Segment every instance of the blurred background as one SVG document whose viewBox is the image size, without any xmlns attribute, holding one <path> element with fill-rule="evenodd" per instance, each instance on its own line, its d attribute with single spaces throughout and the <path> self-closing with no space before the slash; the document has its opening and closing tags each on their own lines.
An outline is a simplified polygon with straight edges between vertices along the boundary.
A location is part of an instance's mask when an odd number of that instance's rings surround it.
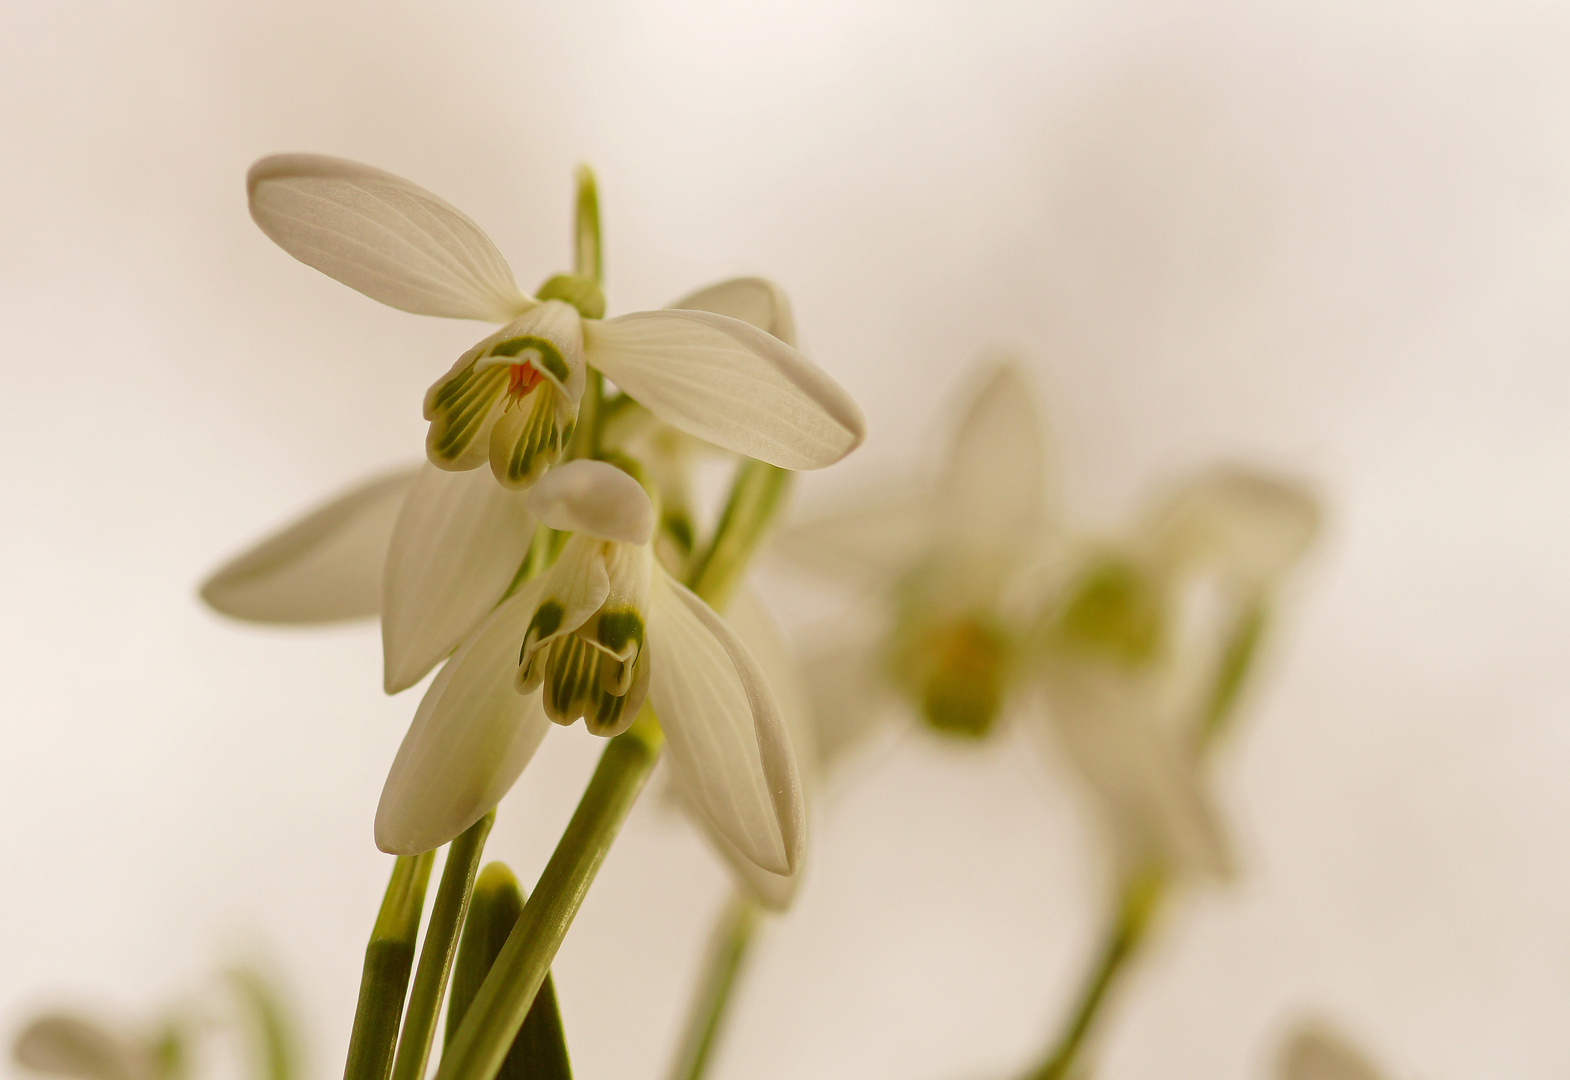
<svg viewBox="0 0 1570 1080">
<path fill-rule="evenodd" d="M 1310 478 L 1327 502 L 1329 527 L 1295 585 L 1218 782 L 1244 865 L 1235 887 L 1198 891 L 1175 914 L 1112 1018 L 1101 1062 L 1105 1080 L 1263 1077 L 1283 1026 L 1306 1010 L 1336 1018 L 1396 1074 L 1444 1080 L 1570 1072 L 1570 367 L 1570 8 L 1525 0 L 1418 3 L 583 2 L 284 0 L 268 3 L 0 1 L 0 370 L 8 402 L 0 477 L 0 823 L 0 1023 L 9 1033 L 34 1007 L 75 1001 L 135 1015 L 187 989 L 235 949 L 264 951 L 285 974 L 309 1029 L 312 1076 L 339 1075 L 367 935 L 391 862 L 371 844 L 372 810 L 418 693 L 382 697 L 375 626 L 277 632 L 225 622 L 199 606 L 194 586 L 210 568 L 308 505 L 421 449 L 420 394 L 482 329 L 388 310 L 292 261 L 247 219 L 242 176 L 263 153 L 307 149 L 374 163 L 442 194 L 488 229 L 526 288 L 566 267 L 571 168 L 588 160 L 601 175 L 611 310 L 641 310 L 737 272 L 771 275 L 793 296 L 804 347 L 862 402 L 872 435 L 862 452 L 797 489 L 804 504 L 933 460 L 970 360 L 991 349 L 1023 358 L 1051 417 L 1068 516 L 1082 527 L 1116 529 L 1157 485 L 1219 458 L 1243 458 Z M 1100 922 L 1101 871 L 1079 800 L 1021 738 L 959 753 L 912 734 L 857 764 L 818 817 L 810 876 L 796 909 L 761 939 L 715 1077 L 987 1077 L 1023 1067 L 1054 1031 Z M 663 1075 L 726 876 L 692 829 L 645 798 L 612 853 L 554 967 L 575 1065 L 583 1078 Z M 556 731 L 501 810 L 488 852 L 533 882 L 599 750 L 581 728 Z M 779 587 L 770 595 L 788 621 L 802 605 Z"/>
</svg>

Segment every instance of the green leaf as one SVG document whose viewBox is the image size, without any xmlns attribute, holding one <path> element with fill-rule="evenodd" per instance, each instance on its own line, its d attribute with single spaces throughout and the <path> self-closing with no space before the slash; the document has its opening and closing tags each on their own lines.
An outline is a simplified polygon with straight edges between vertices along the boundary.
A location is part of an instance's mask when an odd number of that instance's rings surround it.
<svg viewBox="0 0 1570 1080">
<path fill-rule="evenodd" d="M 480 871 L 463 934 L 453 978 L 447 1025 L 447 1039 L 451 1041 L 525 906 L 523 892 L 512 872 L 501 862 L 493 862 Z M 570 1080 L 571 1072 L 562 1024 L 551 977 L 547 972 L 523 1023 L 497 1074 L 499 1080 Z"/>
</svg>

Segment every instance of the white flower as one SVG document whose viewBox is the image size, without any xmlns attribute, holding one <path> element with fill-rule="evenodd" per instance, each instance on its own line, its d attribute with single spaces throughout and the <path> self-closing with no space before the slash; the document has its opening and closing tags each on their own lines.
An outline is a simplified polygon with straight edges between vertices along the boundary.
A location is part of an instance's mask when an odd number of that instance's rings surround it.
<svg viewBox="0 0 1570 1080">
<path fill-rule="evenodd" d="M 864 437 L 864 421 L 854 402 L 822 371 L 784 342 L 741 319 L 707 310 L 667 310 L 603 319 L 604 301 L 595 283 L 570 275 L 555 275 L 533 297 L 523 294 L 494 244 L 468 217 L 438 197 L 392 174 L 329 156 L 287 154 L 263 158 L 250 169 L 247 182 L 252 217 L 267 235 L 295 257 L 382 303 L 415 313 L 496 322 L 504 326 L 464 354 L 426 395 L 427 456 L 439 468 L 462 471 L 489 460 L 494 476 L 506 486 L 525 488 L 562 455 L 585 387 L 585 364 L 602 371 L 616 386 L 672 426 L 731 450 L 791 469 L 821 468 L 847 455 Z"/>
<path fill-rule="evenodd" d="M 1180 623 L 1175 612 L 1198 576 L 1210 574 L 1234 607 L 1263 593 L 1303 549 L 1315 521 L 1312 501 L 1292 486 L 1237 471 L 1216 473 L 1189 487 L 1128 543 L 1079 555 L 1053 518 L 1042 430 L 1030 389 L 1016 369 L 1001 365 L 983 379 L 932 486 L 901 497 L 865 500 L 854 510 L 821 518 L 788 532 L 780 547 L 799 563 L 854 581 L 885 596 L 892 615 L 887 629 L 857 649 L 839 648 L 808 663 L 822 751 L 832 757 L 864 737 L 898 694 L 934 731 L 974 739 L 987 735 L 1018 698 L 1036 697 L 1033 713 L 1052 722 L 1031 727 L 1048 732 L 1100 806 L 1121 870 L 1156 860 L 1172 868 L 1224 874 L 1230 862 L 1189 730 L 1179 728 L 1200 689 L 1208 691 L 1224 653 L 1226 619 L 1206 628 Z"/>
<path fill-rule="evenodd" d="M 702 813 L 745 858 L 770 874 L 791 875 L 801 859 L 803 813 L 800 780 L 781 708 L 756 658 L 719 616 L 655 562 L 650 547 L 656 513 L 644 492 L 627 474 L 604 462 L 574 461 L 551 472 L 528 495 L 541 522 L 574 535 L 551 570 L 500 605 L 460 647 L 429 688 L 392 767 L 375 821 L 378 846 L 405 855 L 430 849 L 456 836 L 496 804 L 520 773 L 550 724 L 584 718 L 592 730 L 613 734 L 630 723 L 645 692 L 666 734 L 673 766 Z"/>
<path fill-rule="evenodd" d="M 113 1029 L 85 1016 L 62 1012 L 46 1014 L 31 1021 L 16 1037 L 13 1053 L 17 1063 L 31 1071 L 78 1080 L 161 1080 L 177 1072 L 178 1062 L 169 1059 L 165 1046 L 159 1040 Z"/>
<path fill-rule="evenodd" d="M 714 614 L 661 571 L 638 538 L 649 501 L 635 483 L 613 468 L 624 498 L 605 496 L 604 465 L 590 471 L 603 479 L 583 484 L 584 469 L 569 469 L 527 496 L 501 488 L 480 472 L 452 473 L 425 466 L 351 491 L 221 568 L 203 587 L 203 597 L 217 609 L 247 620 L 305 622 L 382 613 L 390 689 L 409 685 L 461 643 L 428 692 L 400 757 L 406 778 L 383 802 L 388 843 L 436 845 L 405 830 L 427 827 L 401 821 L 400 800 L 449 800 L 440 812 L 463 815 L 500 799 L 540 744 L 550 710 L 566 722 L 586 713 L 587 725 L 607 733 L 630 721 L 648 685 L 655 646 L 599 641 L 629 609 L 657 623 L 663 597 L 701 606 L 696 628 L 668 603 L 666 638 L 681 639 L 686 631 L 709 643 L 702 651 L 721 673 L 689 693 L 708 707 L 718 693 L 744 717 L 763 704 L 723 677 L 726 663 L 755 681 L 756 667 L 728 659 L 721 664 L 711 642 L 727 650 L 737 635 L 757 654 L 780 703 L 794 740 L 800 736 L 801 696 L 767 616 L 737 598 L 737 634 L 708 628 Z M 783 819 L 748 795 L 736 796 L 701 762 L 739 757 L 750 776 L 780 775 L 778 725 L 771 720 L 741 721 L 761 748 L 753 762 L 745 745 L 706 746 L 702 725 L 690 736 L 675 731 L 664 725 L 695 816 L 741 873 L 766 882 L 775 895 L 794 888 L 802 831 L 798 780 L 779 788 Z M 711 286 L 677 302 L 683 307 L 714 307 L 790 335 L 789 307 L 779 289 L 759 278 L 741 278 Z M 552 569 L 500 606 L 534 534 L 535 511 L 552 521 L 582 523 L 590 535 L 572 538 Z M 563 623 L 550 633 L 539 627 L 531 646 L 533 670 L 518 670 L 520 650 L 541 604 L 561 603 Z M 499 621 L 522 614 L 525 595 L 536 604 L 510 645 Z M 455 711 L 463 700 L 492 718 L 489 725 L 465 725 Z M 615 674 L 609 686 L 566 679 L 591 667 Z M 433 759 L 416 766 L 410 742 L 418 728 Z M 681 705 L 680 655 L 664 683 Z M 584 604 L 597 595 L 603 577 L 605 595 L 595 610 L 583 616 Z M 513 686 L 519 679 L 539 692 L 520 696 Z M 450 725 L 449 737 L 439 736 L 438 718 Z M 413 655 L 421 661 L 399 665 L 395 658 Z"/>
</svg>

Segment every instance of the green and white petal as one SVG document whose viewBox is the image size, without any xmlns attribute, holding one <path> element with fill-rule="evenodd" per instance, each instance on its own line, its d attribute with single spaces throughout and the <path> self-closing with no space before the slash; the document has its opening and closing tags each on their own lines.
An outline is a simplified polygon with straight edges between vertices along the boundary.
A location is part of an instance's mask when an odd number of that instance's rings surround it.
<svg viewBox="0 0 1570 1080">
<path fill-rule="evenodd" d="M 408 469 L 374 479 L 325 504 L 222 567 L 201 586 L 201 598 L 217 611 L 244 620 L 274 623 L 318 623 L 374 616 L 381 611 L 383 567 L 397 517 L 418 469 Z"/>
<path fill-rule="evenodd" d="M 21 1031 L 12 1046 L 16 1063 L 36 1072 L 80 1080 L 157 1080 L 159 1072 L 155 1055 L 147 1045 L 129 1034 L 112 1031 L 91 1019 L 66 1013 L 54 1013 L 37 1017 Z"/>
<path fill-rule="evenodd" d="M 1226 466 L 1210 470 L 1188 483 L 1156 514 L 1147 529 L 1156 546 L 1179 567 L 1211 568 L 1245 588 L 1268 588 L 1301 558 L 1319 529 L 1320 505 L 1304 484 L 1239 466 Z"/>
<path fill-rule="evenodd" d="M 547 714 L 555 722 L 567 726 L 582 718 L 591 734 L 611 738 L 630 727 L 647 697 L 651 667 L 646 652 L 650 583 L 654 560 L 649 546 L 605 542 L 602 546 L 608 585 L 602 604 L 571 633 L 556 638 L 551 647 L 541 688 Z M 537 659 L 529 672 L 539 671 Z"/>
<path fill-rule="evenodd" d="M 745 858 L 767 872 L 789 876 L 801 865 L 805 834 L 805 814 L 800 776 L 781 706 L 753 655 L 724 621 L 690 591 L 657 568 L 654 576 L 647 648 L 652 669 L 649 695 L 667 738 L 673 766 L 695 805 Z"/>
<path fill-rule="evenodd" d="M 574 535 L 568 539 L 555 563 L 542 580 L 543 589 L 537 611 L 519 639 L 520 651 L 515 656 L 517 688 L 520 693 L 533 692 L 544 677 L 548 646 L 556 640 L 577 630 L 605 604 L 610 591 L 610 580 L 607 556 L 608 543 L 585 535 Z"/>
<path fill-rule="evenodd" d="M 1201 762 L 1167 731 L 1148 718 L 1153 709 L 1142 687 L 1131 686 L 1129 675 L 1075 659 L 1051 658 L 1044 665 L 1042 686 L 1058 744 L 1102 805 L 1114 842 L 1114 853 L 1121 870 L 1133 869 L 1154 858 L 1181 872 L 1224 878 L 1231 875 L 1232 862 L 1228 843 L 1204 781 Z"/>
<path fill-rule="evenodd" d="M 251 215 L 263 232 L 292 256 L 384 304 L 418 314 L 506 322 L 534 304 L 518 288 L 507 264 L 488 237 L 473 221 L 439 197 L 393 174 L 342 159 L 312 154 L 280 154 L 258 160 L 248 172 L 247 185 Z"/>
<path fill-rule="evenodd" d="M 821 370 L 790 346 L 746 322 L 706 312 L 667 310 L 632 314 L 602 322 L 584 322 L 586 359 L 650 412 L 675 427 L 724 448 L 788 469 L 814 469 L 835 463 L 861 443 L 866 423 L 854 401 Z"/>
<path fill-rule="evenodd" d="M 536 580 L 497 608 L 462 645 L 439 673 L 422 700 L 385 783 L 375 821 L 375 841 L 380 850 L 399 855 L 416 855 L 452 840 L 497 804 L 517 779 L 551 726 L 544 714 L 539 695 L 519 695 L 514 688 L 518 646 L 540 600 L 543 582 Z"/>
<path fill-rule="evenodd" d="M 526 364 L 552 383 L 574 405 L 581 400 L 586 384 L 582 318 L 572 306 L 562 300 L 547 300 L 527 311 L 487 339 L 476 358 L 475 371 Z"/>
<path fill-rule="evenodd" d="M 1381 1080 L 1381 1073 L 1348 1039 L 1322 1022 L 1300 1024 L 1283 1044 L 1278 1062 L 1277 1075 L 1281 1080 Z"/>
<path fill-rule="evenodd" d="M 1045 439 L 1032 390 L 1017 365 L 999 364 L 983 378 L 961 419 L 937 483 L 935 522 L 941 542 L 974 554 L 977 560 L 1012 560 L 1024 546 L 1040 538 L 1047 515 L 1047 471 Z"/>
<path fill-rule="evenodd" d="M 794 347 L 796 343 L 793 315 L 788 299 L 782 290 L 772 282 L 760 277 L 740 277 L 720 282 L 696 291 L 671 304 L 670 308 L 705 311 L 747 322 Z"/>
<path fill-rule="evenodd" d="M 646 545 L 652 537 L 655 521 L 655 511 L 649 496 L 638 482 L 622 469 L 603 461 L 579 459 L 553 470 L 529 492 L 528 503 L 531 511 L 541 523 L 558 530 L 585 534 L 605 540 L 635 545 Z"/>
<path fill-rule="evenodd" d="M 426 455 L 431 464 L 448 471 L 466 471 L 479 467 L 489 459 L 493 429 L 503 414 L 502 403 L 507 396 L 511 378 L 510 370 L 503 367 L 475 368 L 479 355 L 505 332 L 505 328 L 463 354 L 448 371 L 429 388 L 424 398 L 423 415 L 430 424 L 426 440 Z"/>
<path fill-rule="evenodd" d="M 412 686 L 464 639 L 505 594 L 526 554 L 535 527 L 523 494 L 505 490 L 484 472 L 445 472 L 428 464 L 419 471 L 398 518 L 387 555 L 383 589 L 384 684 L 389 694 Z"/>
</svg>

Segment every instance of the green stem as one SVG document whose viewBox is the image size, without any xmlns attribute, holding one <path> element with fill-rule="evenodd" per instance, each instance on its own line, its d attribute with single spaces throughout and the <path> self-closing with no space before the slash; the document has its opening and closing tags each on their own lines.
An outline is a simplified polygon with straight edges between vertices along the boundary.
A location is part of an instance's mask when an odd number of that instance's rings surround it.
<svg viewBox="0 0 1570 1080">
<path fill-rule="evenodd" d="M 459 932 L 464 923 L 486 838 L 496 819 L 493 810 L 452 841 L 426 933 L 393 1068 L 391 1080 L 424 1080 L 437 1020 L 451 973 Z"/>
<path fill-rule="evenodd" d="M 597 185 L 593 171 L 586 165 L 581 165 L 576 172 L 577 189 L 574 237 L 574 268 L 577 275 L 591 280 L 598 286 L 603 285 L 603 258 Z"/>
<path fill-rule="evenodd" d="M 1268 622 L 1268 606 L 1262 596 L 1244 607 L 1234 623 L 1227 645 L 1220 660 L 1204 713 L 1201 718 L 1196 737 L 1199 750 L 1204 751 L 1225 732 Z"/>
<path fill-rule="evenodd" d="M 670 1076 L 674 1080 L 699 1080 L 705 1073 L 722 1026 L 728 1014 L 732 991 L 756 930 L 759 912 L 756 903 L 736 892 L 726 904 L 717 923 L 705 971 L 694 1000 L 685 1035 Z"/>
<path fill-rule="evenodd" d="M 603 405 L 604 383 L 602 374 L 590 366 L 586 371 L 585 391 L 579 405 L 578 415 L 567 455 L 568 459 L 595 458 L 600 455 L 604 410 Z"/>
<path fill-rule="evenodd" d="M 436 1080 L 489 1080 L 496 1075 L 530 1009 L 560 945 L 616 835 L 658 759 L 664 736 L 647 705 L 630 729 L 610 741 L 569 824 L 493 966 L 443 1056 Z"/>
<path fill-rule="evenodd" d="M 788 490 L 791 472 L 754 459 L 747 459 L 739 467 L 710 546 L 694 559 L 689 577 L 689 586 L 718 610 L 722 608 L 731 590 L 739 580 L 752 554 Z"/>
<path fill-rule="evenodd" d="M 1159 870 L 1152 868 L 1134 875 L 1125 883 L 1115 919 L 1083 984 L 1079 997 L 1067 1023 L 1043 1063 L 1028 1075 L 1029 1080 L 1065 1080 L 1077 1062 L 1093 1024 L 1120 977 L 1124 974 L 1149 928 L 1163 893 L 1164 879 Z"/>
<path fill-rule="evenodd" d="M 413 960 L 423 904 L 435 851 L 416 856 L 398 858 L 366 951 L 360 992 L 350 1040 L 344 1080 L 388 1080 Z"/>
</svg>

